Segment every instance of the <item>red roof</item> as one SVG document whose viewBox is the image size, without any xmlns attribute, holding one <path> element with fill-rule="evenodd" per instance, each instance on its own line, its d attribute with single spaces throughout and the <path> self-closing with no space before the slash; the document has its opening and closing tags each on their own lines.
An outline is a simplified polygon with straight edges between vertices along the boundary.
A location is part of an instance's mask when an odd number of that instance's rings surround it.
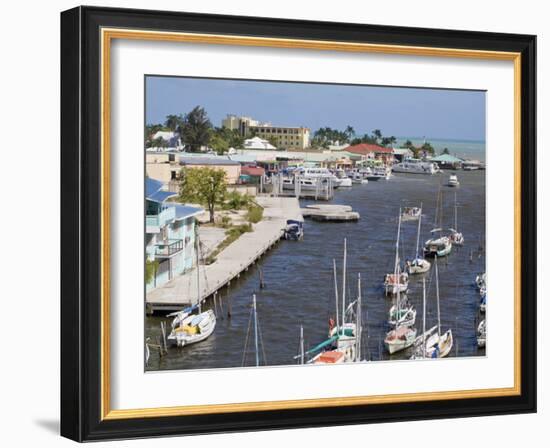
<svg viewBox="0 0 550 448">
<path fill-rule="evenodd" d="M 241 169 L 241 173 L 245 175 L 254 176 L 262 176 L 266 173 L 265 172 L 264 168 L 259 167 L 247 166 L 243 166 Z"/>
<path fill-rule="evenodd" d="M 345 148 L 345 151 L 351 152 L 353 153 L 365 155 L 369 153 L 379 153 L 392 154 L 393 152 L 392 148 L 383 147 L 375 144 L 362 143 Z"/>
</svg>

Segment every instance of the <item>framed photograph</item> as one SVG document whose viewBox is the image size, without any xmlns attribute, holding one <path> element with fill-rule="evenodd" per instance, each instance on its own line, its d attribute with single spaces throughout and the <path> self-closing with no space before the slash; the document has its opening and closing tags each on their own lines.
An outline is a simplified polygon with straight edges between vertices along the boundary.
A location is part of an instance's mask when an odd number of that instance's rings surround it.
<svg viewBox="0 0 550 448">
<path fill-rule="evenodd" d="M 536 301 L 535 36 L 119 9 L 80 7 L 61 13 L 62 328 L 61 434 L 78 441 L 536 412 Z"/>
</svg>

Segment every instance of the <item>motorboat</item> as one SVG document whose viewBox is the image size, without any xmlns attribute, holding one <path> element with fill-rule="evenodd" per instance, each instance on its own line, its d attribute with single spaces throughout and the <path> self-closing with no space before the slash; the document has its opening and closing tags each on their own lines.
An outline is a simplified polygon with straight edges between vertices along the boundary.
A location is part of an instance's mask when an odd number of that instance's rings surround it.
<svg viewBox="0 0 550 448">
<path fill-rule="evenodd" d="M 423 161 L 419 159 L 410 158 L 406 158 L 406 159 L 392 166 L 392 171 L 395 173 L 423 174 L 431 175 L 436 173 L 440 170 L 435 163 Z"/>
<path fill-rule="evenodd" d="M 408 274 L 405 272 L 398 274 L 386 274 L 384 281 L 384 286 L 386 295 L 394 295 L 398 293 L 403 293 L 407 291 L 408 287 Z"/>
<path fill-rule="evenodd" d="M 449 177 L 448 184 L 446 184 L 450 187 L 457 187 L 461 184 L 460 183 L 456 174 L 451 174 Z"/>
<path fill-rule="evenodd" d="M 335 175 L 337 179 L 337 181 L 340 187 L 351 187 L 352 185 L 352 179 L 348 177 L 343 169 L 340 169 L 336 170 Z"/>
<path fill-rule="evenodd" d="M 284 233 L 284 238 L 287 240 L 291 240 L 295 241 L 302 240 L 304 235 L 303 228 L 303 221 L 293 220 L 290 219 L 286 221 L 286 225 Z"/>
<path fill-rule="evenodd" d="M 451 253 L 452 248 L 452 244 L 450 238 L 446 236 L 442 236 L 438 238 L 433 238 L 428 240 L 424 243 L 424 247 L 423 251 L 425 257 L 441 257 L 446 256 Z"/>
<path fill-rule="evenodd" d="M 420 207 L 404 207 L 401 216 L 402 222 L 414 220 L 418 220 L 420 218 L 422 211 Z"/>
</svg>

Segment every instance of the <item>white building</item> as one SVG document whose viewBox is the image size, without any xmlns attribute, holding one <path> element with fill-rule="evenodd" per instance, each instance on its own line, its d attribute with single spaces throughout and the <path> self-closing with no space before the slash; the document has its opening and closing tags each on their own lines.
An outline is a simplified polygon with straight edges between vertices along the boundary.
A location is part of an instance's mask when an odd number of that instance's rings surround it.
<svg viewBox="0 0 550 448">
<path fill-rule="evenodd" d="M 166 151 L 183 150 L 183 147 L 179 132 L 167 131 L 157 131 L 152 137 L 153 142 L 159 138 L 166 142 L 167 147 L 162 147 L 158 148 L 152 147 L 147 150 L 160 151 Z"/>
<path fill-rule="evenodd" d="M 269 143 L 269 141 L 256 136 L 252 138 L 244 140 L 243 148 L 249 150 L 276 150 L 276 147 Z"/>
</svg>

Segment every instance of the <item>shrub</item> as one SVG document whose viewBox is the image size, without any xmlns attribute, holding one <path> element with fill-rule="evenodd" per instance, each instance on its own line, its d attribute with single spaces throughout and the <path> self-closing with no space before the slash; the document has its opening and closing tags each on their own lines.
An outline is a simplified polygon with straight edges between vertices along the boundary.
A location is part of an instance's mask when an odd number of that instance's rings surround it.
<svg viewBox="0 0 550 448">
<path fill-rule="evenodd" d="M 259 206 L 252 206 L 248 208 L 247 219 L 250 223 L 257 223 L 261 221 L 263 217 L 263 208 Z"/>
</svg>

